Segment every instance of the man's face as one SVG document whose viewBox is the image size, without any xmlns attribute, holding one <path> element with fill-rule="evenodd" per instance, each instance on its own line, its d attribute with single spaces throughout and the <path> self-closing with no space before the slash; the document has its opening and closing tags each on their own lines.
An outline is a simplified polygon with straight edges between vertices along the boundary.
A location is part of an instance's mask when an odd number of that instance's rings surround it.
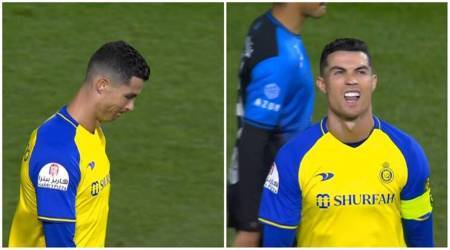
<svg viewBox="0 0 450 250">
<path fill-rule="evenodd" d="M 124 83 L 120 84 L 115 84 L 111 83 L 107 84 L 102 94 L 101 100 L 98 105 L 97 114 L 97 119 L 101 122 L 113 121 L 125 113 L 134 110 L 134 102 L 136 98 L 140 93 L 143 89 L 144 83 L 142 79 L 136 77 L 132 77 L 128 84 Z"/>
<path fill-rule="evenodd" d="M 313 3 L 298 3 L 301 7 L 301 9 L 302 15 L 315 18 L 318 18 L 322 16 L 326 13 L 326 8 L 325 3 L 322 3 L 317 2 Z"/>
<path fill-rule="evenodd" d="M 377 82 L 377 78 L 369 65 L 367 55 L 362 52 L 338 51 L 328 54 L 327 61 L 327 65 L 324 70 L 323 76 L 319 77 L 316 83 L 320 90 L 327 95 L 329 110 L 339 117 L 346 120 L 354 120 L 367 112 L 371 112 L 371 98 Z"/>
</svg>

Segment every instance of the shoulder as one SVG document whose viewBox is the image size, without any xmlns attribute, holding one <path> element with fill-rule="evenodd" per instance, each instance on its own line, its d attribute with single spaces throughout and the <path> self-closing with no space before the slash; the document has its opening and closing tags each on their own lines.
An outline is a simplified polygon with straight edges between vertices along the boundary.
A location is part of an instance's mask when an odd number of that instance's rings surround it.
<svg viewBox="0 0 450 250">
<path fill-rule="evenodd" d="M 406 199 L 414 197 L 418 194 L 423 194 L 423 188 L 429 176 L 430 172 L 428 160 L 424 151 L 417 141 L 411 136 L 390 124 L 384 121 L 380 121 L 381 126 L 380 129 L 389 136 L 389 137 L 398 148 L 401 152 L 406 162 L 407 170 L 407 182 L 402 192 L 402 197 Z"/>
<path fill-rule="evenodd" d="M 276 33 L 276 27 L 273 23 L 267 16 L 267 14 L 264 14 L 254 20 L 250 27 L 245 41 L 244 56 L 250 59 L 250 61 L 253 66 L 266 59 L 277 56 L 278 52 Z"/>
<path fill-rule="evenodd" d="M 423 150 L 419 143 L 410 135 L 391 124 L 383 120 L 379 120 L 380 124 L 380 130 L 384 132 L 394 143 L 402 152 L 406 158 L 413 156 L 420 157 L 424 156 Z"/>
<path fill-rule="evenodd" d="M 75 143 L 76 125 L 59 113 L 58 112 L 46 121 L 39 127 L 37 128 L 36 137 L 36 142 L 31 156 L 30 163 L 36 163 L 34 164 L 42 168 L 42 164 L 50 162 L 58 162 L 65 165 L 72 165 L 73 162 L 79 161 L 79 152 Z"/>
<path fill-rule="evenodd" d="M 65 119 L 65 117 L 59 113 L 57 113 L 43 123 L 37 130 L 37 144 L 41 144 L 50 146 L 54 146 L 58 148 L 64 148 L 75 144 L 74 140 L 76 132 L 76 125 L 69 120 Z"/>
<path fill-rule="evenodd" d="M 41 125 L 36 131 L 35 145 L 32 150 L 28 165 L 29 167 L 29 176 L 35 186 L 46 187 L 45 181 L 51 179 L 50 176 L 58 176 L 69 180 L 78 180 L 80 175 L 79 165 L 80 157 L 78 149 L 75 143 L 76 125 L 70 119 L 66 118 L 60 113 L 56 113 Z M 66 182 L 61 188 L 67 188 Z M 41 179 L 38 178 L 40 175 Z"/>
</svg>

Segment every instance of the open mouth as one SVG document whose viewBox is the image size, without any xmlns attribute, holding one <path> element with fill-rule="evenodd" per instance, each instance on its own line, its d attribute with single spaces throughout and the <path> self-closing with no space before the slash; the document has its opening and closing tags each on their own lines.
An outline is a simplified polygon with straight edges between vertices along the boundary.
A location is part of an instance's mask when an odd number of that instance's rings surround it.
<svg viewBox="0 0 450 250">
<path fill-rule="evenodd" d="M 347 103 L 348 102 L 353 103 L 358 101 L 360 98 L 360 93 L 361 92 L 357 91 L 351 90 L 353 91 L 347 91 L 344 93 L 344 97 Z"/>
</svg>

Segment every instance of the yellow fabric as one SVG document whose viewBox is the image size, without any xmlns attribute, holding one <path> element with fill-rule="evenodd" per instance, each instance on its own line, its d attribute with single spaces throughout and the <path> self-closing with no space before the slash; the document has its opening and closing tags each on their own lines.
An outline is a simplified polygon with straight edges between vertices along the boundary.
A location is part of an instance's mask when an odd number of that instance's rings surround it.
<svg viewBox="0 0 450 250">
<path fill-rule="evenodd" d="M 306 154 L 300 164 L 299 182 L 302 193 L 302 209 L 301 220 L 298 230 L 298 246 L 331 247 L 335 246 L 344 247 L 356 246 L 365 247 L 406 247 L 400 216 L 400 192 L 405 185 L 408 177 L 406 161 L 400 150 L 385 133 L 375 128 L 370 137 L 362 144 L 355 148 L 346 145 L 337 140 L 331 133 L 327 133 L 317 141 L 313 148 Z M 325 174 L 326 178 L 316 173 L 330 173 L 334 175 Z"/>
<path fill-rule="evenodd" d="M 107 227 L 107 220 L 109 208 L 110 182 L 110 164 L 105 151 L 105 139 L 101 129 L 97 129 L 94 136 L 81 126 L 78 126 L 75 141 L 79 149 L 81 158 L 80 163 L 81 178 L 76 199 L 77 219 L 75 234 L 75 241 L 77 246 L 84 247 L 103 247 L 105 242 Z M 92 170 L 88 165 L 91 161 L 95 161 L 95 166 Z M 98 194 L 93 197 L 93 192 Z"/>
<path fill-rule="evenodd" d="M 9 238 L 9 247 L 45 247 L 45 239 L 42 224 L 37 218 L 36 197 L 33 185 L 29 177 L 28 165 L 32 151 L 35 145 L 37 130 L 34 130 L 31 135 L 23 157 L 22 159 L 20 175 L 20 188 L 19 201 L 13 220 Z"/>
</svg>

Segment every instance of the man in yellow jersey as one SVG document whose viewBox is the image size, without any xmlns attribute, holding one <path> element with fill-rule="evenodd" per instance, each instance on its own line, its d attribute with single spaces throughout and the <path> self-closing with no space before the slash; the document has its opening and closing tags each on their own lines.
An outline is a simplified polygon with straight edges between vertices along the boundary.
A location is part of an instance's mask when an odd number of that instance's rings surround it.
<svg viewBox="0 0 450 250">
<path fill-rule="evenodd" d="M 9 247 L 103 247 L 105 243 L 109 205 L 110 179 L 110 165 L 105 149 L 106 142 L 100 126 L 103 122 L 112 121 L 125 113 L 133 110 L 135 98 L 139 95 L 150 74 L 150 68 L 138 51 L 124 41 L 118 41 L 105 44 L 93 54 L 89 62 L 84 83 L 72 101 L 47 120 L 32 133 L 22 160 L 19 203 L 14 216 L 9 239 Z"/>
<path fill-rule="evenodd" d="M 327 96 L 328 106 L 328 116 L 315 125 L 295 137 L 281 148 L 265 182 L 260 209 L 259 220 L 264 223 L 263 234 L 263 246 L 291 246 L 297 236 L 297 246 L 330 247 L 374 247 L 378 246 L 391 247 L 427 247 L 434 246 L 431 199 L 429 181 L 429 165 L 423 149 L 412 137 L 372 114 L 372 95 L 377 83 L 377 77 L 373 71 L 369 52 L 365 42 L 356 39 L 347 38 L 334 40 L 324 48 L 320 62 L 320 75 L 316 82 L 319 89 Z"/>
</svg>

